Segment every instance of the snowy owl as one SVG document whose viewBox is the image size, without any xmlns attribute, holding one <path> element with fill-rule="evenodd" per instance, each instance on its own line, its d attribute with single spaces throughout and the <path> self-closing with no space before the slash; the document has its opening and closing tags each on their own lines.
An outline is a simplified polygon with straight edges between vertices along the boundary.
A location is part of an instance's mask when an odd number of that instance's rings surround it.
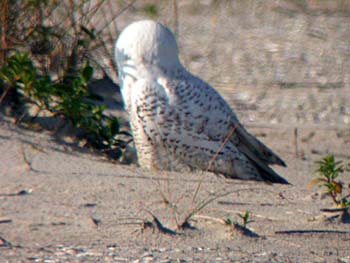
<svg viewBox="0 0 350 263">
<path fill-rule="evenodd" d="M 186 70 L 179 60 L 177 44 L 173 33 L 165 26 L 157 22 L 147 20 L 132 23 L 123 30 L 116 43 L 115 53 L 122 96 L 130 118 L 130 122 L 140 166 L 149 169 L 180 171 L 197 170 L 209 171 L 229 178 L 233 178 L 281 183 L 289 183 L 281 177 L 268 166 L 272 164 L 286 166 L 283 160 L 257 139 L 246 131 L 229 105 L 211 86 Z"/>
</svg>

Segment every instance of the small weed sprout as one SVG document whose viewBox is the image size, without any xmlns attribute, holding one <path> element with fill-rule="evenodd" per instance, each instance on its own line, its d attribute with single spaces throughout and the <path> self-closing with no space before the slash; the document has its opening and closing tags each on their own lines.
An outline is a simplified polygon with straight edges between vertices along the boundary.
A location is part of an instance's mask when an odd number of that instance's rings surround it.
<svg viewBox="0 0 350 263">
<path fill-rule="evenodd" d="M 250 223 L 255 222 L 252 220 L 250 220 L 250 212 L 248 211 L 243 212 L 245 213 L 239 213 L 237 214 L 238 216 L 242 221 L 242 223 L 234 223 L 234 222 L 231 218 L 227 218 L 225 221 L 226 224 L 231 226 L 235 224 L 237 224 L 244 228 L 247 228 L 247 225 Z"/>
<path fill-rule="evenodd" d="M 241 223 L 237 222 L 234 222 L 231 218 L 227 218 L 225 221 L 225 224 L 231 227 L 233 232 L 233 230 L 238 231 L 238 233 L 240 233 L 245 236 L 257 238 L 259 235 L 247 227 L 249 223 L 255 222 L 249 218 L 251 214 L 249 211 L 245 211 L 244 213 L 239 213 L 238 216 L 242 221 Z"/>
<path fill-rule="evenodd" d="M 244 228 L 246 228 L 248 224 L 254 222 L 253 220 L 250 220 L 250 215 L 249 211 L 246 211 L 242 214 L 238 214 L 238 215 L 242 220 L 243 221 L 242 224 Z"/>
<path fill-rule="evenodd" d="M 348 186 L 348 194 L 344 196 L 343 182 L 336 180 L 339 176 L 345 172 L 349 168 L 345 168 L 341 161 L 336 161 L 334 155 L 329 155 L 316 162 L 320 167 L 314 172 L 321 176 L 311 181 L 308 185 L 309 188 L 315 185 L 322 186 L 326 188 L 326 194 L 330 196 L 333 201 L 338 208 L 350 208 L 350 183 Z"/>
<path fill-rule="evenodd" d="M 156 17 L 158 13 L 158 8 L 156 4 L 145 4 L 143 8 L 144 13 L 150 17 Z"/>
</svg>

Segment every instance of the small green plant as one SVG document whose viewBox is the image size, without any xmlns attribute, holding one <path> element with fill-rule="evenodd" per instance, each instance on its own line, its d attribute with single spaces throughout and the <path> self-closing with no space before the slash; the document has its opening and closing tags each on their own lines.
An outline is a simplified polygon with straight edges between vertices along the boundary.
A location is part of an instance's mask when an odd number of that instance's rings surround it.
<svg viewBox="0 0 350 263">
<path fill-rule="evenodd" d="M 309 188 L 315 185 L 323 186 L 326 190 L 326 194 L 329 195 L 337 207 L 342 208 L 350 208 L 350 184 L 347 186 L 349 194 L 343 196 L 344 189 L 343 183 L 339 180 L 335 180 L 347 170 L 342 163 L 342 161 L 336 161 L 334 155 L 329 155 L 316 162 L 320 167 L 314 171 L 321 176 L 311 181 L 308 185 Z"/>
<path fill-rule="evenodd" d="M 225 221 L 225 224 L 231 227 L 232 231 L 234 230 L 241 234 L 245 236 L 257 238 L 260 236 L 255 232 L 248 228 L 248 224 L 254 222 L 253 220 L 250 220 L 250 212 L 248 211 L 243 212 L 245 213 L 239 213 L 238 216 L 242 221 L 241 223 L 237 222 L 234 222 L 231 218 L 227 218 Z"/>
<path fill-rule="evenodd" d="M 0 103 L 11 90 L 16 90 L 17 94 L 19 95 L 21 100 L 35 104 L 41 109 L 45 106 L 49 108 L 49 93 L 52 89 L 52 82 L 48 76 L 39 78 L 37 77 L 38 73 L 27 53 L 17 52 L 9 58 L 6 63 L 0 70 L 0 78 L 6 86 L 6 89 L 3 94 L 1 98 Z"/>
<path fill-rule="evenodd" d="M 250 212 L 248 211 L 243 212 L 245 213 L 239 213 L 237 214 L 238 216 L 242 221 L 242 223 L 234 223 L 232 219 L 231 218 L 227 218 L 225 221 L 226 224 L 231 226 L 235 224 L 237 224 L 243 227 L 243 228 L 247 228 L 247 225 L 250 223 L 255 222 L 252 220 L 250 220 Z"/>
<path fill-rule="evenodd" d="M 242 214 L 238 214 L 238 215 L 242 220 L 242 224 L 244 228 L 246 228 L 248 224 L 254 222 L 253 220 L 250 220 L 250 215 L 249 211 L 246 211 Z"/>
<path fill-rule="evenodd" d="M 158 8 L 156 4 L 146 4 L 143 6 L 143 10 L 148 16 L 153 17 L 157 16 L 158 12 Z"/>
</svg>

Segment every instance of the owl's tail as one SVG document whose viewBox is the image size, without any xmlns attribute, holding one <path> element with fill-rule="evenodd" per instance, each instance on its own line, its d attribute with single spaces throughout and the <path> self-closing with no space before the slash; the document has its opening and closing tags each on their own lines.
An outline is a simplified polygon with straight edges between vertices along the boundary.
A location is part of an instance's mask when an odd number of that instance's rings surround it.
<svg viewBox="0 0 350 263">
<path fill-rule="evenodd" d="M 239 142 L 236 146 L 238 147 L 240 151 L 244 153 L 247 158 L 253 163 L 259 172 L 263 181 L 271 182 L 272 183 L 289 184 L 288 181 L 283 178 L 279 175 L 272 169 L 268 166 L 271 164 L 274 164 L 282 166 L 286 166 L 285 162 L 276 154 L 265 145 L 256 138 L 247 132 L 242 125 L 237 127 L 236 132 L 239 138 Z"/>
<path fill-rule="evenodd" d="M 263 168 L 262 168 L 258 165 L 256 165 L 256 167 L 260 174 L 263 180 L 263 181 L 271 183 L 288 184 L 290 184 L 287 180 L 282 177 L 273 170 L 270 167 L 266 166 Z"/>
</svg>

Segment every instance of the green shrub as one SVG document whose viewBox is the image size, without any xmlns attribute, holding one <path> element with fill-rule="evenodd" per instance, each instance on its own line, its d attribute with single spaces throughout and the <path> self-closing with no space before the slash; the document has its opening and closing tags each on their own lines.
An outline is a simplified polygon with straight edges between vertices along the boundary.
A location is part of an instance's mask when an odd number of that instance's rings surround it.
<svg viewBox="0 0 350 263">
<path fill-rule="evenodd" d="M 39 111 L 44 109 L 49 111 L 55 116 L 61 116 L 83 131 L 85 137 L 91 145 L 100 149 L 116 149 L 118 153 L 116 157 L 120 157 L 121 153 L 120 147 L 124 146 L 125 142 L 117 139 L 116 136 L 120 134 L 128 135 L 128 132 L 120 132 L 118 119 L 104 114 L 106 106 L 98 104 L 101 98 L 89 90 L 89 83 L 93 74 L 93 68 L 87 63 L 74 74 L 64 77 L 63 80 L 53 81 L 48 74 L 40 77 L 37 69 L 27 53 L 17 52 L 8 59 L 7 63 L 0 69 L 0 77 L 6 85 L 8 90 L 15 89 L 20 96 L 20 102 L 34 104 L 39 107 Z"/>
<path fill-rule="evenodd" d="M 335 204 L 337 206 L 341 208 L 350 208 L 350 184 L 347 186 L 349 194 L 344 195 L 344 188 L 343 184 L 340 180 L 336 180 L 339 176 L 345 172 L 345 169 L 341 161 L 336 161 L 334 155 L 329 155 L 316 162 L 320 166 L 315 172 L 321 176 L 311 181 L 308 185 L 309 188 L 315 185 L 323 186 L 326 190 L 326 194 L 330 196 Z"/>
</svg>

